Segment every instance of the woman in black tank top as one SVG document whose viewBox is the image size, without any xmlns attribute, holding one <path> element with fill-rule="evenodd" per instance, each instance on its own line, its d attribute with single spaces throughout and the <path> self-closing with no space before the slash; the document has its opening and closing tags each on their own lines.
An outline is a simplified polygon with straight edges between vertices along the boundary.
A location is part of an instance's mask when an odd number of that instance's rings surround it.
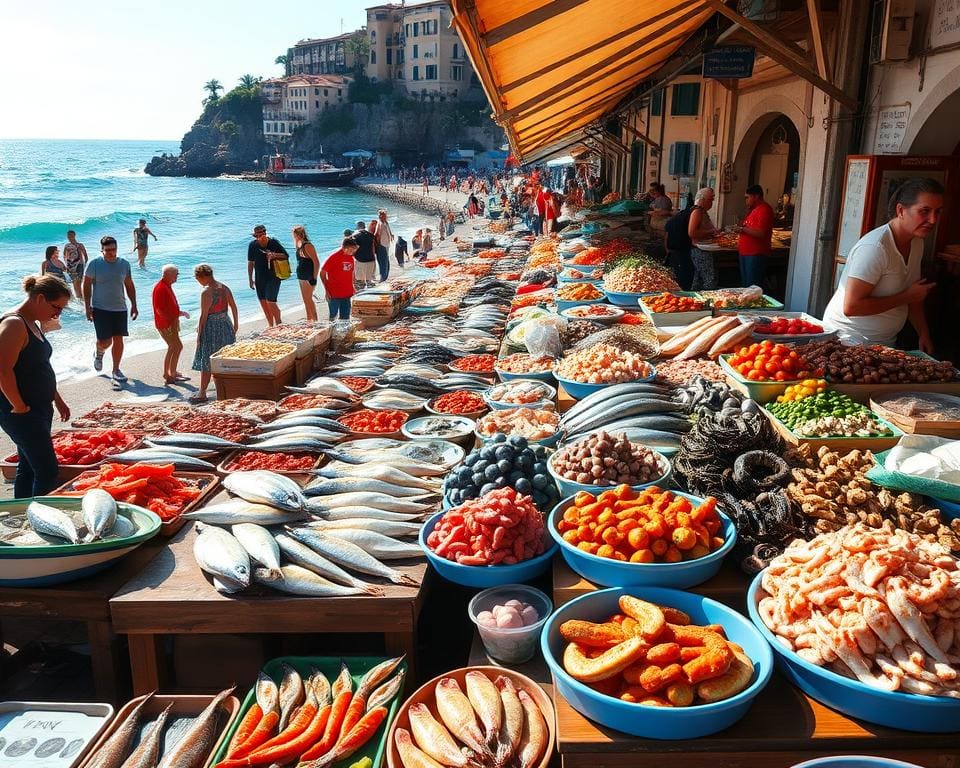
<svg viewBox="0 0 960 768">
<path fill-rule="evenodd" d="M 51 437 L 51 429 L 54 405 L 63 421 L 69 420 L 70 410 L 58 393 L 55 374 L 50 363 L 52 347 L 40 329 L 41 324 L 59 316 L 70 300 L 70 289 L 64 281 L 52 275 L 30 276 L 22 284 L 29 297 L 15 310 L 0 317 L 0 426 L 16 445 L 19 458 L 14 490 L 15 498 L 43 495 L 57 487 L 58 464 Z"/>
</svg>

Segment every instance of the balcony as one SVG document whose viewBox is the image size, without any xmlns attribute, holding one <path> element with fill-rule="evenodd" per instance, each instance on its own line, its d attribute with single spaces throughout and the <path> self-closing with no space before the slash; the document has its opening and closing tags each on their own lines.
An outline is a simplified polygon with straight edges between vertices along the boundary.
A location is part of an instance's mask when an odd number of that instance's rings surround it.
<svg viewBox="0 0 960 768">
<path fill-rule="evenodd" d="M 271 110 L 264 110 L 262 114 L 264 120 L 276 121 L 299 122 L 303 122 L 306 120 L 306 116 L 300 112 L 294 112 Z"/>
</svg>

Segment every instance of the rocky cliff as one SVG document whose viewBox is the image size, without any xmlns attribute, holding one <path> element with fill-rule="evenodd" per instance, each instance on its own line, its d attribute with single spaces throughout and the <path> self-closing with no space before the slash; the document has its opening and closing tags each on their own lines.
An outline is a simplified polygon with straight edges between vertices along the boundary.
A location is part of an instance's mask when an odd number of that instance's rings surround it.
<svg viewBox="0 0 960 768">
<path fill-rule="evenodd" d="M 226 173 L 238 173 L 256 168 L 255 161 L 271 150 L 262 140 L 262 115 L 259 88 L 237 88 L 217 100 L 207 102 L 200 117 L 182 139 L 180 154 L 156 156 L 145 166 L 146 173 L 157 176 L 213 177 Z"/>
</svg>

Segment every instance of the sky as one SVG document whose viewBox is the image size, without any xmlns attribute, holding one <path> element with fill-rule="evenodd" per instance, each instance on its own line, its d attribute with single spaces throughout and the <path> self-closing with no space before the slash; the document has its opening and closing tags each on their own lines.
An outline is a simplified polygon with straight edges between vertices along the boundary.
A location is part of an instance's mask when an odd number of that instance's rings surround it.
<svg viewBox="0 0 960 768">
<path fill-rule="evenodd" d="M 2 0 L 0 66 L 6 93 L 0 112 L 0 138 L 121 139 L 180 140 L 200 114 L 206 81 L 216 78 L 229 90 L 243 74 L 267 77 L 282 75 L 282 68 L 273 61 L 300 39 L 333 36 L 362 27 L 366 21 L 365 8 L 376 0 L 286 0 L 270 2 L 247 0 L 163 0 L 155 3 L 132 0 Z"/>
</svg>

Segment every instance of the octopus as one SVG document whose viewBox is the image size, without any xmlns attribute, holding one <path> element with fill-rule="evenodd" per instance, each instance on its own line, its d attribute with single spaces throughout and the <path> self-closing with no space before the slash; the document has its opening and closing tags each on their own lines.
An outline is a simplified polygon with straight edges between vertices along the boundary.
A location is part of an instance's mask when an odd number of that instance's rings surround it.
<svg viewBox="0 0 960 768">
<path fill-rule="evenodd" d="M 877 689 L 960 699 L 960 566 L 947 547 L 891 525 L 877 529 L 858 522 L 817 536 L 809 541 L 796 540 L 770 562 L 761 579 L 762 592 L 757 608 L 762 621 L 782 645 L 808 662 L 826 668 Z"/>
</svg>

